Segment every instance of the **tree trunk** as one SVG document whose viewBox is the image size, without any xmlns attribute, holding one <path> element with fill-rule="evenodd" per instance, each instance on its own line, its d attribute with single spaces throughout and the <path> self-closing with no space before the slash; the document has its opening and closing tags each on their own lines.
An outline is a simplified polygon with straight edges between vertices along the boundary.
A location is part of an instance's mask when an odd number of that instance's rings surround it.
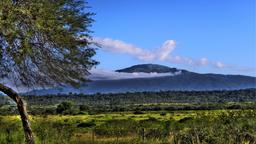
<svg viewBox="0 0 256 144">
<path fill-rule="evenodd" d="M 34 139 L 31 127 L 29 122 L 29 118 L 26 110 L 26 106 L 23 100 L 22 99 L 15 91 L 8 87 L 0 83 L 0 91 L 4 93 L 9 96 L 12 100 L 14 100 L 17 105 L 18 110 L 22 121 L 24 132 L 26 140 L 26 143 L 29 144 L 35 144 Z"/>
</svg>

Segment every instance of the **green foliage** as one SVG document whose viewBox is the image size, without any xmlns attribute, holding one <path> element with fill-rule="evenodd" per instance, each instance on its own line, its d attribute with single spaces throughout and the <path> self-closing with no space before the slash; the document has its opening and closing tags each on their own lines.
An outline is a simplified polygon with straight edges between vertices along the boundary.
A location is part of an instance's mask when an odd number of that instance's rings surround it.
<svg viewBox="0 0 256 144">
<path fill-rule="evenodd" d="M 255 89 L 245 89 L 247 90 L 223 91 L 216 91 L 178 92 L 169 91 L 140 93 L 111 94 L 96 94 L 92 95 L 78 94 L 58 95 L 34 96 L 24 96 L 23 98 L 27 101 L 28 105 L 28 109 L 31 114 L 38 115 L 44 114 L 48 115 L 51 114 L 55 114 L 56 108 L 56 103 L 58 104 L 62 102 L 71 101 L 74 103 L 73 110 L 72 114 L 93 114 L 109 112 L 119 112 L 132 111 L 136 114 L 143 114 L 147 111 L 163 111 L 162 116 L 164 117 L 166 112 L 170 111 L 183 110 L 207 110 L 230 109 L 256 109 L 256 104 Z M 16 114 L 17 110 L 13 107 L 14 105 L 5 97 L 0 97 L 0 105 L 4 105 L 0 109 L 0 114 Z M 115 106 L 110 102 L 114 99 L 116 99 Z"/>
<path fill-rule="evenodd" d="M 21 130 L 22 130 L 22 125 L 16 121 L 9 121 L 9 120 L 7 121 L 1 117 L 0 120 L 1 126 L 0 139 L 0 143 L 11 144 L 18 142 L 24 141 L 24 137 L 22 131 L 18 131 Z"/>
<path fill-rule="evenodd" d="M 108 136 L 122 136 L 126 135 L 130 133 L 135 133 L 136 131 L 136 125 L 135 121 L 131 120 L 108 120 L 110 121 L 106 121 L 104 124 L 100 125 L 94 129 L 94 131 L 97 135 Z"/>
<path fill-rule="evenodd" d="M 73 110 L 74 104 L 72 102 L 68 101 L 65 101 L 61 103 L 57 106 L 56 112 L 59 114 L 72 114 L 74 110 L 74 108 Z"/>
<path fill-rule="evenodd" d="M 172 144 L 176 143 L 185 144 L 220 144 L 225 143 L 229 144 L 238 143 L 256 143 L 256 110 L 213 110 L 211 111 L 177 111 L 174 113 L 167 112 L 165 117 L 160 116 L 161 112 L 145 112 L 145 114 L 140 115 L 136 115 L 127 112 L 117 113 L 110 113 L 91 115 L 83 115 L 75 116 L 69 115 L 63 116 L 59 115 L 39 116 L 32 116 L 32 123 L 37 143 L 48 144 L 75 144 L 79 143 L 110 144 L 115 143 L 119 144 L 123 143 L 128 144 L 132 142 L 139 144 L 143 143 L 148 144 Z M 17 116 L 0 116 L 0 143 L 22 143 L 23 141 L 22 127 Z"/>
<path fill-rule="evenodd" d="M 86 80 L 85 77 L 89 74 L 87 70 L 98 63 L 91 58 L 95 55 L 95 50 L 89 47 L 90 41 L 90 30 L 88 29 L 93 21 L 92 17 L 94 14 L 87 11 L 87 3 L 83 0 L 14 0 L 6 0 L 0 2 L 0 78 L 7 78 L 17 84 L 28 86 L 37 85 L 67 84 L 75 85 Z"/>
<path fill-rule="evenodd" d="M 235 90 L 213 91 L 172 91 L 150 92 L 136 92 L 132 93 L 98 94 L 86 95 L 88 94 L 67 94 L 49 95 L 45 95 L 41 97 L 30 95 L 32 96 L 24 96 L 24 98 L 29 104 L 36 105 L 54 105 L 56 102 L 59 103 L 59 101 L 74 101 L 78 105 L 95 106 L 110 105 L 113 107 L 117 106 L 130 105 L 143 106 L 143 104 L 155 106 L 155 108 L 156 109 L 160 109 L 156 107 L 157 106 L 161 106 L 161 104 L 172 103 L 168 106 L 177 106 L 180 104 L 176 109 L 199 109 L 201 108 L 196 106 L 200 105 L 205 106 L 200 109 L 215 109 L 213 104 L 222 104 L 227 105 L 228 103 L 251 102 L 256 102 L 256 96 L 255 98 L 256 89 L 246 89 L 242 90 Z M 175 110 L 175 107 L 169 107 L 169 109 Z M 152 105 L 154 104 L 158 104 L 160 105 Z M 188 106 L 186 104 L 192 104 Z M 113 105 L 113 100 L 115 102 Z M 235 106 L 232 107 L 235 108 Z"/>
<path fill-rule="evenodd" d="M 77 127 L 82 127 L 83 128 L 96 126 L 95 121 L 91 121 L 87 122 L 83 122 L 78 124 Z"/>
<path fill-rule="evenodd" d="M 80 111 L 89 111 L 91 109 L 86 105 L 80 105 L 79 107 Z"/>
<path fill-rule="evenodd" d="M 33 127 L 39 142 L 40 142 L 43 144 L 56 144 L 54 143 L 61 144 L 70 144 L 71 139 L 74 134 L 74 128 L 69 125 L 67 125 L 59 123 L 48 121 L 46 118 L 46 121 L 39 121 L 38 123 L 34 124 L 35 126 Z"/>
</svg>

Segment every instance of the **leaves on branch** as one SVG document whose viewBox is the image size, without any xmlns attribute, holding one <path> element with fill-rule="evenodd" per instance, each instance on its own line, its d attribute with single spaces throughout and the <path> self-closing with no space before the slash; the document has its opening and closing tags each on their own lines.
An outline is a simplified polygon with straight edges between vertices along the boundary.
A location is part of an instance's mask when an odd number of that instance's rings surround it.
<svg viewBox="0 0 256 144">
<path fill-rule="evenodd" d="M 6 78 L 17 84 L 25 86 L 45 86 L 59 84 L 70 84 L 75 86 L 87 80 L 86 76 L 90 73 L 87 71 L 99 62 L 92 59 L 95 54 L 95 49 L 90 47 L 90 35 L 91 31 L 89 29 L 93 21 L 92 17 L 94 13 L 87 12 L 87 3 L 82 0 L 8 0 L 0 2 L 0 78 Z"/>
</svg>

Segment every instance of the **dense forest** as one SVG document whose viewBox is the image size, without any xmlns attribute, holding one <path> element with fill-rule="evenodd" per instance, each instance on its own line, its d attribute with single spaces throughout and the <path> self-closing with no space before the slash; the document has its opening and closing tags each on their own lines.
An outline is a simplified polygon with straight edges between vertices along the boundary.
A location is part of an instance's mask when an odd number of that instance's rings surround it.
<svg viewBox="0 0 256 144">
<path fill-rule="evenodd" d="M 79 94 L 74 94 L 72 93 L 63 95 L 63 94 L 54 95 L 38 96 L 31 95 L 29 96 L 23 96 L 29 106 L 28 108 L 31 114 L 50 114 L 63 113 L 70 114 L 93 113 L 106 112 L 129 111 L 133 111 L 136 113 L 140 113 L 144 111 L 177 110 L 205 110 L 228 109 L 256 109 L 256 89 L 246 89 L 242 90 L 235 90 L 229 91 L 225 90 L 221 91 L 171 91 L 149 92 L 124 93 L 112 94 L 100 94 L 100 93 L 91 95 Z M 16 112 L 15 107 L 11 100 L 6 97 L 0 97 L 0 114 L 8 114 Z M 69 110 L 58 112 L 58 107 L 62 106 L 63 104 L 70 108 Z"/>
<path fill-rule="evenodd" d="M 256 102 L 256 89 L 243 89 L 245 90 L 219 91 L 171 91 L 149 92 L 123 93 L 113 94 L 99 94 L 101 93 L 91 95 L 79 94 L 72 94 L 72 93 L 65 95 L 60 94 L 58 95 L 36 96 L 24 96 L 24 99 L 31 105 L 51 105 L 65 101 L 72 101 L 78 105 L 115 105 L 134 104 L 138 104 L 161 103 L 191 103 L 195 104 L 210 103 L 214 103 L 237 102 Z"/>
</svg>

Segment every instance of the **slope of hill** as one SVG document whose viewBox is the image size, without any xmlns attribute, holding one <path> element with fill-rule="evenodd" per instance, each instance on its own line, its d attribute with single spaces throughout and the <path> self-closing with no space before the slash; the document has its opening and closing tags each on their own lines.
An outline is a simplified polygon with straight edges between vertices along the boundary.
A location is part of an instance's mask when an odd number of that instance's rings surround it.
<svg viewBox="0 0 256 144">
<path fill-rule="evenodd" d="M 155 72 L 156 73 L 175 73 L 180 71 L 182 71 L 176 68 L 171 68 L 169 67 L 156 64 L 139 64 L 141 65 L 136 65 L 126 68 L 118 70 L 115 71 L 118 72 L 131 73 L 138 72 L 151 73 Z"/>
<path fill-rule="evenodd" d="M 70 87 L 55 88 L 44 90 L 38 90 L 30 92 L 29 94 L 35 94 L 40 95 L 49 94 L 66 93 L 70 92 L 77 93 L 117 93 L 130 92 L 153 91 L 180 90 L 189 91 L 193 90 L 197 91 L 216 90 L 231 90 L 251 88 L 256 88 L 256 77 L 245 76 L 239 75 L 233 75 L 211 74 L 201 74 L 177 69 L 159 65 L 146 64 L 144 65 L 138 65 L 128 68 L 120 70 L 117 70 L 117 72 L 128 73 L 141 73 L 139 72 L 148 73 L 180 73 L 175 75 L 156 77 L 140 78 L 118 79 L 99 80 L 95 80 L 84 85 L 77 89 Z"/>
</svg>

